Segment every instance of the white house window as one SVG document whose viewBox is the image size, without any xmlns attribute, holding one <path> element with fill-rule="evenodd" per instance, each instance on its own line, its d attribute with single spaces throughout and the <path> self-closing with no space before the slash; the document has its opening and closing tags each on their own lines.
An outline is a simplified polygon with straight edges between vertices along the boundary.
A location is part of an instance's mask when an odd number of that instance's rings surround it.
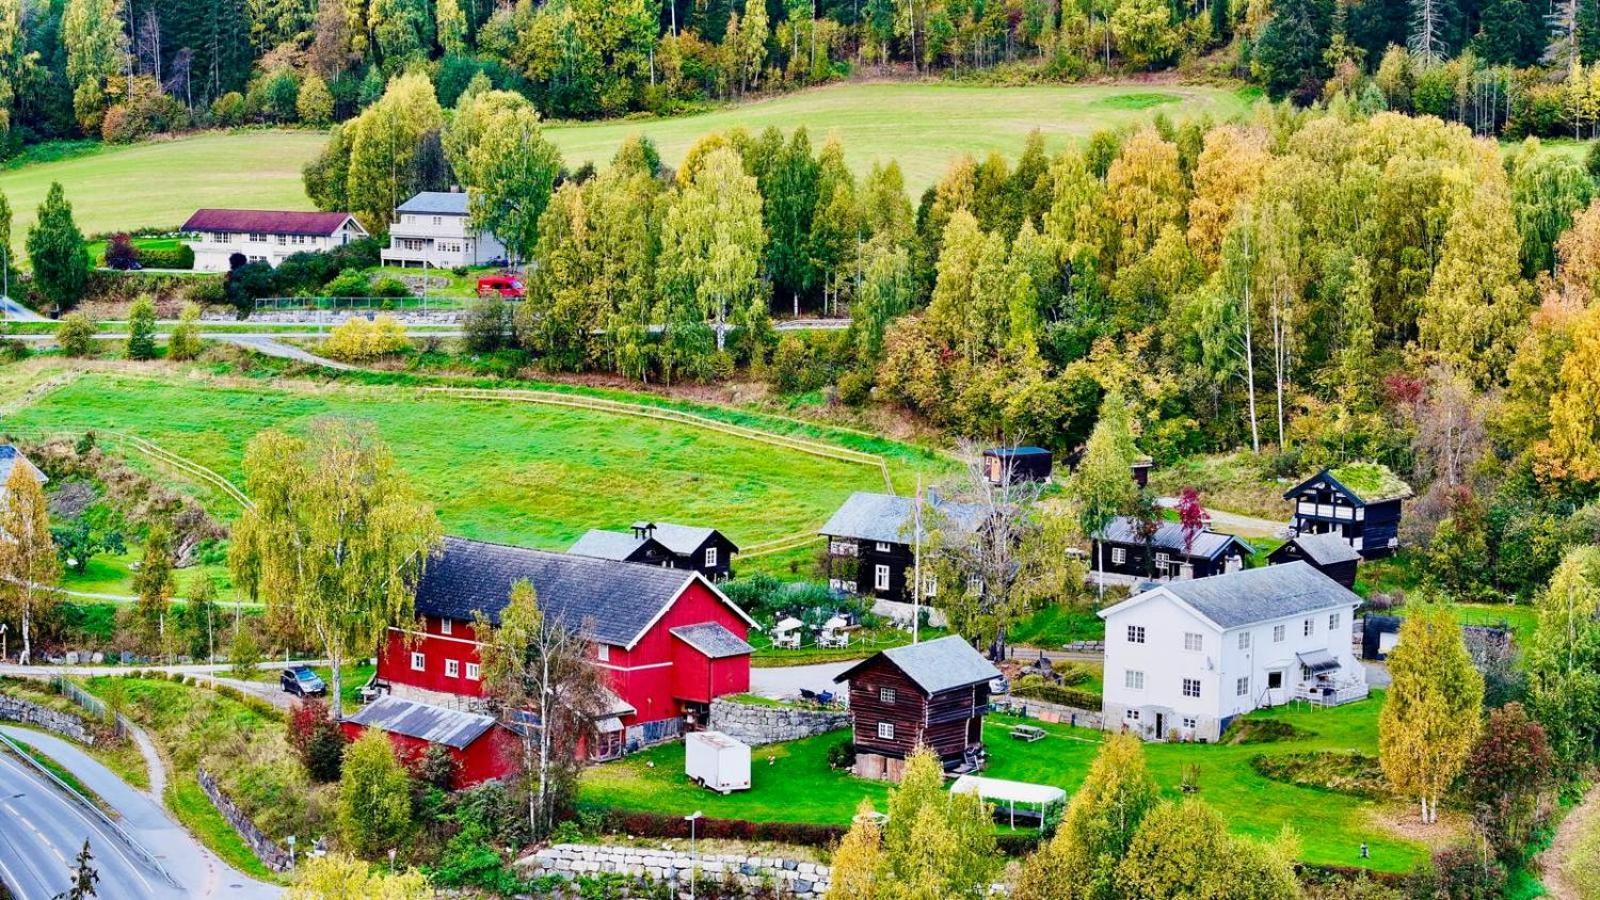
<svg viewBox="0 0 1600 900">
<path fill-rule="evenodd" d="M 1120 548 L 1113 548 L 1111 554 L 1113 565 L 1121 565 L 1125 563 L 1126 557 L 1126 553 L 1124 549 Z"/>
<path fill-rule="evenodd" d="M 266 243 L 268 237 L 263 233 L 249 233 L 247 237 L 248 241 L 254 243 Z"/>
<path fill-rule="evenodd" d="M 1329 615 L 1329 622 L 1328 626 L 1330 633 L 1338 629 L 1340 625 L 1340 613 L 1333 613 Z"/>
<path fill-rule="evenodd" d="M 895 736 L 894 724 L 890 722 L 879 722 L 877 729 L 877 735 L 880 740 L 894 740 Z"/>
<path fill-rule="evenodd" d="M 881 591 L 888 590 L 890 586 L 890 569 L 888 565 L 880 564 L 876 564 L 874 571 L 874 588 Z"/>
<path fill-rule="evenodd" d="M 425 655 L 420 652 L 412 652 L 410 658 L 410 663 L 412 671 L 425 671 Z"/>
<path fill-rule="evenodd" d="M 1146 631 L 1144 626 L 1129 625 L 1127 628 L 1127 639 L 1129 643 L 1144 644 L 1146 637 Z"/>
<path fill-rule="evenodd" d="M 442 225 L 442 217 L 436 216 L 433 219 L 432 224 L 436 226 Z"/>
<path fill-rule="evenodd" d="M 1184 638 L 1184 647 L 1186 651 L 1198 652 L 1203 650 L 1203 635 L 1199 633 L 1185 633 Z"/>
<path fill-rule="evenodd" d="M 718 549 L 715 547 L 708 547 L 705 552 L 705 565 L 708 567 L 715 567 L 718 563 Z"/>
<path fill-rule="evenodd" d="M 610 657 L 610 650 L 609 645 L 603 644 L 597 644 L 596 649 L 597 659 L 601 661 L 609 661 Z"/>
<path fill-rule="evenodd" d="M 446 660 L 445 665 L 445 673 L 447 677 L 459 677 L 459 661 L 455 660 Z"/>
<path fill-rule="evenodd" d="M 480 668 L 478 663 L 468 662 L 466 665 L 466 679 L 476 681 L 480 680 Z"/>
<path fill-rule="evenodd" d="M 1155 554 L 1155 564 L 1158 566 L 1165 567 L 1170 561 L 1170 554 L 1163 552 L 1159 552 Z"/>
<path fill-rule="evenodd" d="M 1129 721 L 1136 722 L 1140 721 L 1140 711 L 1136 709 L 1130 709 L 1125 711 L 1125 719 Z"/>
<path fill-rule="evenodd" d="M 890 544 L 883 542 L 875 542 L 875 548 L 876 552 L 885 553 L 890 552 Z"/>
<path fill-rule="evenodd" d="M 1250 647 L 1250 632 L 1241 632 L 1238 637 L 1238 649 L 1243 650 L 1248 650 Z"/>
<path fill-rule="evenodd" d="M 879 692 L 879 699 L 882 703 L 891 705 L 896 702 L 896 689 L 888 687 L 880 687 Z"/>
<path fill-rule="evenodd" d="M 451 635 L 453 628 L 453 621 L 447 618 L 441 618 L 439 622 L 440 628 L 440 633 L 443 635 Z"/>
<path fill-rule="evenodd" d="M 1134 690 L 1142 690 L 1144 687 L 1144 672 L 1133 670 L 1125 670 L 1125 687 Z"/>
<path fill-rule="evenodd" d="M 1182 692 L 1184 697 L 1197 698 L 1201 697 L 1201 682 L 1197 679 L 1190 679 L 1186 678 L 1182 680 Z"/>
<path fill-rule="evenodd" d="M 1286 629 L 1284 625 L 1280 624 L 1273 627 L 1273 638 L 1274 642 L 1283 642 L 1285 639 L 1285 635 Z"/>
<path fill-rule="evenodd" d="M 1182 720 L 1184 729 L 1193 731 L 1197 726 L 1197 719 L 1190 717 L 1184 717 Z"/>
<path fill-rule="evenodd" d="M 1249 691 L 1249 680 L 1248 676 L 1240 677 L 1236 680 L 1236 696 L 1246 696 Z"/>
<path fill-rule="evenodd" d="M 288 236 L 280 234 L 276 236 L 278 246 L 287 246 L 288 242 Z"/>
<path fill-rule="evenodd" d="M 1309 618 L 1303 621 L 1303 636 L 1311 636 L 1314 632 L 1314 620 Z"/>
</svg>

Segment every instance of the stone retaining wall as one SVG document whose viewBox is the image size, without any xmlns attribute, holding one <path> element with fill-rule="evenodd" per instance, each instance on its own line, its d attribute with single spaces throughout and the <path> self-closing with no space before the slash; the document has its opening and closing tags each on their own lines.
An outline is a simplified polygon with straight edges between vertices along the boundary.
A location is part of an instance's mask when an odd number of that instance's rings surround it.
<svg viewBox="0 0 1600 900">
<path fill-rule="evenodd" d="M 848 711 L 779 707 L 741 703 L 723 699 L 714 699 L 711 705 L 709 727 L 753 746 L 802 739 L 849 727 L 850 719 Z"/>
<path fill-rule="evenodd" d="M 1075 725 L 1086 728 L 1099 729 L 1103 727 L 1104 718 L 1102 712 L 1088 710 L 1034 699 L 1013 696 L 995 703 L 999 711 L 1022 715 L 1028 718 L 1035 718 L 1045 722 Z"/>
<path fill-rule="evenodd" d="M 699 869 L 701 883 L 729 880 L 752 890 L 768 887 L 777 888 L 779 896 L 807 900 L 821 900 L 830 887 L 830 868 L 826 865 L 780 858 L 721 854 L 702 854 L 696 857 L 684 852 L 663 849 L 579 844 L 558 844 L 536 852 L 518 863 L 531 877 L 553 876 L 570 880 L 605 873 L 619 874 L 635 878 L 642 885 L 650 883 L 688 884 L 692 871 Z"/>
<path fill-rule="evenodd" d="M 267 868 L 277 872 L 287 872 L 292 866 L 290 854 L 256 827 L 251 819 L 225 795 L 216 781 L 202 768 L 198 773 L 199 783 L 212 803 Z"/>
<path fill-rule="evenodd" d="M 85 720 L 75 715 L 50 709 L 20 698 L 0 694 L 0 719 L 33 725 L 64 736 L 78 743 L 92 746 L 96 741 L 95 732 Z"/>
</svg>

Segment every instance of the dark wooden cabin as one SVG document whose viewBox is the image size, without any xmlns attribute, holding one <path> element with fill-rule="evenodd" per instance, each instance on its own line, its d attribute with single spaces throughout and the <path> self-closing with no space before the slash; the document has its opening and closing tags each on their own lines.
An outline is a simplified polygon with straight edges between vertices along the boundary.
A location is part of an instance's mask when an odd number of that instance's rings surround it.
<svg viewBox="0 0 1600 900">
<path fill-rule="evenodd" d="M 1307 534 L 1334 534 L 1364 558 L 1371 559 L 1389 556 L 1399 547 L 1398 531 L 1404 500 L 1412 496 L 1411 488 L 1384 466 L 1372 463 L 1356 463 L 1325 469 L 1286 492 L 1284 498 L 1295 502 L 1290 532 L 1296 536 Z"/>
<path fill-rule="evenodd" d="M 1148 543 L 1137 533 L 1133 521 L 1125 517 L 1116 517 L 1095 535 L 1089 561 L 1093 571 L 1135 577 L 1162 580 L 1203 578 L 1243 568 L 1245 561 L 1255 552 L 1253 547 L 1236 536 L 1203 529 L 1187 541 L 1182 527 L 1176 523 L 1162 523 Z"/>
<path fill-rule="evenodd" d="M 898 781 L 903 773 L 904 760 L 919 746 L 927 746 L 940 756 L 946 771 L 969 772 L 983 766 L 982 720 L 989 707 L 989 683 L 1001 673 L 961 637 L 953 635 L 922 643 L 892 648 L 878 653 L 836 677 L 835 682 L 849 682 L 856 776 Z"/>
<path fill-rule="evenodd" d="M 1275 565 L 1298 561 L 1304 561 L 1348 589 L 1353 589 L 1361 556 L 1340 535 L 1331 534 L 1302 534 L 1290 540 L 1269 554 L 1269 563 Z"/>
<path fill-rule="evenodd" d="M 915 498 L 865 492 L 853 493 L 818 532 L 829 539 L 825 566 L 831 588 L 855 594 L 902 602 L 911 600 L 917 511 Z M 922 525 L 924 536 L 935 527 L 975 527 L 984 514 L 978 506 L 944 501 L 930 494 L 924 504 Z M 933 596 L 937 587 L 930 582 L 923 599 Z"/>
<path fill-rule="evenodd" d="M 631 527 L 631 533 L 596 529 L 588 531 L 567 551 L 572 554 L 622 562 L 640 563 L 698 572 L 714 582 L 724 580 L 733 576 L 732 559 L 740 548 L 716 529 L 663 523 L 637 522 Z"/>
<path fill-rule="evenodd" d="M 990 483 L 996 485 L 1025 482 L 1046 482 L 1050 480 L 1053 466 L 1053 454 L 1048 450 L 1033 445 L 1008 448 L 992 448 L 982 452 L 982 469 L 985 479 Z"/>
</svg>

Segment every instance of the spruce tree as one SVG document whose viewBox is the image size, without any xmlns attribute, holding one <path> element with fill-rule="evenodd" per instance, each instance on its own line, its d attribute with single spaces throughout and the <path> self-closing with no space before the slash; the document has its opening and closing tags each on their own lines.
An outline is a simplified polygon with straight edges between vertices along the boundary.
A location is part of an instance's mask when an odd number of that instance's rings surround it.
<svg viewBox="0 0 1600 900">
<path fill-rule="evenodd" d="M 59 311 L 68 309 L 75 305 L 85 292 L 89 268 L 85 239 L 74 220 L 72 208 L 59 182 L 53 182 L 45 199 L 39 208 L 36 222 L 27 236 L 27 253 L 33 267 L 35 290 L 48 305 Z"/>
</svg>

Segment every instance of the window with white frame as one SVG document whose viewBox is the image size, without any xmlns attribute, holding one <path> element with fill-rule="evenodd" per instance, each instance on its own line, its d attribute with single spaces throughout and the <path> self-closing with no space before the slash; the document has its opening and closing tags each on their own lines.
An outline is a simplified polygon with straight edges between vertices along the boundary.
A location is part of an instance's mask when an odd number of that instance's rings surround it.
<svg viewBox="0 0 1600 900">
<path fill-rule="evenodd" d="M 1184 647 L 1186 651 L 1198 652 L 1203 650 L 1203 635 L 1199 633 L 1186 632 L 1184 636 Z"/>
<path fill-rule="evenodd" d="M 1184 717 L 1182 720 L 1182 727 L 1187 730 L 1194 730 L 1197 726 L 1197 720 L 1192 717 Z"/>
<path fill-rule="evenodd" d="M 929 598 L 937 596 L 939 583 L 936 575 L 929 574 L 924 576 L 924 596 Z"/>
<path fill-rule="evenodd" d="M 1136 722 L 1140 721 L 1140 710 L 1134 709 L 1125 710 L 1124 718 L 1129 721 Z"/>
<path fill-rule="evenodd" d="M 1163 552 L 1157 552 L 1155 555 L 1155 563 L 1157 566 L 1164 567 L 1170 562 L 1170 554 Z"/>
<path fill-rule="evenodd" d="M 886 553 L 891 551 L 890 544 L 883 542 L 875 542 L 875 552 Z"/>
<path fill-rule="evenodd" d="M 601 643 L 596 645 L 596 656 L 599 661 L 610 661 L 610 649 L 609 645 Z"/>
<path fill-rule="evenodd" d="M 1330 632 L 1337 630 L 1340 626 L 1340 614 L 1336 612 L 1329 615 L 1328 627 Z"/>
<path fill-rule="evenodd" d="M 410 666 L 413 671 L 425 671 L 425 655 L 420 652 L 412 652 L 410 656 Z"/>
<path fill-rule="evenodd" d="M 1248 650 L 1250 647 L 1250 632 L 1241 632 L 1238 636 L 1238 649 L 1243 650 Z"/>
<path fill-rule="evenodd" d="M 1127 642 L 1141 644 L 1146 643 L 1146 630 L 1144 626 L 1130 625 L 1127 628 Z"/>
<path fill-rule="evenodd" d="M 1274 642 L 1282 642 L 1285 640 L 1286 628 L 1282 623 L 1273 627 L 1273 638 Z"/>
<path fill-rule="evenodd" d="M 1112 563 L 1115 565 L 1121 565 L 1125 563 L 1126 559 L 1126 553 L 1124 549 L 1120 548 L 1113 548 L 1111 554 Z"/>
<path fill-rule="evenodd" d="M 476 681 L 480 680 L 480 667 L 478 663 L 468 662 L 466 665 L 466 678 L 472 681 Z"/>
<path fill-rule="evenodd" d="M 882 740 L 895 740 L 895 727 L 893 722 L 879 722 L 877 728 L 877 737 Z"/>
<path fill-rule="evenodd" d="M 451 659 L 445 661 L 445 675 L 448 677 L 459 677 L 460 666 L 459 661 Z"/>
<path fill-rule="evenodd" d="M 876 564 L 874 571 L 874 589 L 881 591 L 890 589 L 890 566 L 883 564 Z"/>
<path fill-rule="evenodd" d="M 1314 619 L 1308 618 L 1303 621 L 1303 636 L 1311 636 L 1314 632 Z"/>
<path fill-rule="evenodd" d="M 1201 695 L 1201 683 L 1199 679 L 1194 679 L 1184 678 L 1182 681 L 1182 692 L 1184 697 L 1193 698 L 1199 698 Z"/>
<path fill-rule="evenodd" d="M 453 630 L 453 621 L 447 618 L 441 618 L 439 621 L 439 627 L 441 635 L 451 635 Z"/>
<path fill-rule="evenodd" d="M 881 703 L 891 705 L 896 702 L 896 689 L 889 687 L 879 687 L 879 699 Z"/>
<path fill-rule="evenodd" d="M 718 548 L 714 547 L 708 547 L 705 551 L 705 565 L 708 567 L 715 567 L 718 563 Z"/>
<path fill-rule="evenodd" d="M 249 233 L 247 237 L 248 241 L 252 243 L 267 243 L 267 236 L 263 233 Z"/>
<path fill-rule="evenodd" d="M 1249 692 L 1249 676 L 1243 676 L 1236 679 L 1236 696 L 1246 696 Z"/>
<path fill-rule="evenodd" d="M 983 595 L 985 583 L 981 576 L 974 575 L 967 578 L 967 591 L 969 595 Z"/>
<path fill-rule="evenodd" d="M 1142 690 L 1144 687 L 1144 672 L 1135 670 L 1125 670 L 1125 687 L 1134 690 Z"/>
</svg>

